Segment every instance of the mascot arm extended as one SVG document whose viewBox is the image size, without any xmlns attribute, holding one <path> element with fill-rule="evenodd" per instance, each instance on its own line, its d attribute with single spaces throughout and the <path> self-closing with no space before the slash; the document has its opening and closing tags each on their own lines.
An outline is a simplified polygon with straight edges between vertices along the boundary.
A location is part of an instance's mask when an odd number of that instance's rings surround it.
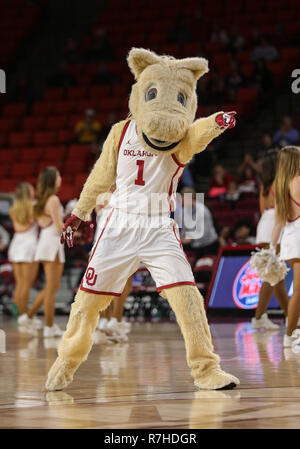
<svg viewBox="0 0 300 449">
<path fill-rule="evenodd" d="M 84 186 L 79 199 L 72 213 L 74 215 L 83 221 L 88 221 L 92 210 L 96 204 L 96 200 L 99 194 L 107 192 L 111 186 L 115 183 L 118 154 L 118 146 L 126 120 L 118 123 L 113 126 L 104 143 L 101 155 L 95 164 Z"/>
<path fill-rule="evenodd" d="M 180 146 L 175 154 L 180 163 L 185 164 L 192 158 L 194 154 L 198 153 L 204 150 L 207 146 L 213 139 L 221 134 L 226 128 L 219 125 L 216 121 L 216 118 L 220 115 L 225 113 L 221 111 L 210 116 L 205 118 L 201 118 L 195 121 L 190 127 L 186 135 L 180 144 Z"/>
</svg>

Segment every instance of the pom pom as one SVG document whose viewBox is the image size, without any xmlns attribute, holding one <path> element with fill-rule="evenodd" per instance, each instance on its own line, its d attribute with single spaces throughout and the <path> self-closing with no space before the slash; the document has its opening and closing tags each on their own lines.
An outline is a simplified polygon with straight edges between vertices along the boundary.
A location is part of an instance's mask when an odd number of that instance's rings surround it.
<svg viewBox="0 0 300 449">
<path fill-rule="evenodd" d="M 252 270 L 257 272 L 258 276 L 265 282 L 268 282 L 272 287 L 282 280 L 285 279 L 286 275 L 289 270 L 285 262 L 280 259 L 271 249 L 261 249 L 256 252 L 253 252 L 250 261 L 250 266 Z"/>
</svg>

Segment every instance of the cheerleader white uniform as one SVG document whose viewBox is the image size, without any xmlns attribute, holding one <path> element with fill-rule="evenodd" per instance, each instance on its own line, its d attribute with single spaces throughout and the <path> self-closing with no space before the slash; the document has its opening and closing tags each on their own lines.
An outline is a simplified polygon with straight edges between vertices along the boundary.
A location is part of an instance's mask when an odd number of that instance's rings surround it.
<svg viewBox="0 0 300 449">
<path fill-rule="evenodd" d="M 266 243 L 270 243 L 272 238 L 272 234 L 275 223 L 275 208 L 269 208 L 264 210 L 263 214 L 261 216 L 257 226 L 256 237 L 256 243 L 259 244 Z M 272 189 L 273 188 L 270 188 L 270 192 L 274 197 L 274 193 Z"/>
<path fill-rule="evenodd" d="M 37 246 L 38 238 L 38 225 L 34 222 L 27 230 L 20 232 L 15 232 L 10 244 L 8 252 L 8 258 L 10 262 L 15 263 L 23 263 L 25 262 L 30 263 L 34 261 Z"/>
<path fill-rule="evenodd" d="M 287 221 L 284 228 L 282 237 L 281 241 L 280 254 L 280 258 L 283 260 L 296 259 L 300 259 L 300 214 L 297 218 L 291 221 Z M 290 196 L 290 198 L 300 209 L 300 204 Z"/>
<path fill-rule="evenodd" d="M 65 261 L 64 245 L 60 241 L 60 236 L 54 223 L 52 222 L 47 226 L 41 229 L 37 246 L 35 256 L 35 261 L 54 261 L 58 253 L 59 262 L 64 263 Z"/>
</svg>

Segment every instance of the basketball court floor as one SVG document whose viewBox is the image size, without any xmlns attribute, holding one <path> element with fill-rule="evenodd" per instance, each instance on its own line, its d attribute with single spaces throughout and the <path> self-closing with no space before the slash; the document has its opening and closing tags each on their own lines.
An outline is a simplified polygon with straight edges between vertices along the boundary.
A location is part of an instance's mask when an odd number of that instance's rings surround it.
<svg viewBox="0 0 300 449">
<path fill-rule="evenodd" d="M 56 356 L 57 339 L 44 340 L 41 336 L 33 337 L 20 333 L 13 319 L 1 316 L 0 328 L 6 331 L 6 353 L 0 355 L 0 428 L 27 428 L 75 429 L 79 428 L 126 429 L 152 428 L 159 429 L 245 429 L 277 428 L 300 429 L 300 353 L 282 347 L 282 339 L 284 331 L 283 320 L 277 320 L 281 325 L 280 331 L 266 332 L 252 331 L 248 320 L 237 319 L 212 321 L 211 326 L 215 346 L 222 359 L 222 367 L 240 378 L 242 384 L 233 391 L 196 391 L 186 363 L 184 345 L 179 329 L 175 323 L 135 323 L 127 344 L 104 345 L 99 340 L 99 335 L 95 334 L 95 343 L 88 359 L 79 369 L 72 384 L 63 392 L 46 392 L 44 386 L 47 373 Z M 60 317 L 56 322 L 65 327 L 67 317 Z"/>
</svg>

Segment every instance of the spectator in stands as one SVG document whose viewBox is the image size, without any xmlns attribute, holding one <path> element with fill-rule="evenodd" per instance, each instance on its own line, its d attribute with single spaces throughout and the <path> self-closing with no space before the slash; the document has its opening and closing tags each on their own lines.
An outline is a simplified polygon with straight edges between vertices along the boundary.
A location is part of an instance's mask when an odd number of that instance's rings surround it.
<svg viewBox="0 0 300 449">
<path fill-rule="evenodd" d="M 229 184 L 233 179 L 232 175 L 231 175 L 225 171 L 224 167 L 220 164 L 218 164 L 214 167 L 213 171 L 213 175 L 211 179 L 208 192 L 208 196 L 211 198 L 221 198 L 219 199 L 225 198 L 225 196 L 227 192 Z"/>
<path fill-rule="evenodd" d="M 114 51 L 112 46 L 107 36 L 106 30 L 102 28 L 97 28 L 94 33 L 93 40 L 90 47 L 87 51 L 85 57 L 86 62 L 98 62 L 101 60 L 110 60 L 114 59 Z"/>
<path fill-rule="evenodd" d="M 273 141 L 274 143 L 279 145 L 280 147 L 281 148 L 285 146 L 292 145 L 298 145 L 299 141 L 299 132 L 297 129 L 293 128 L 293 125 L 292 120 L 290 116 L 285 116 L 282 120 L 279 130 L 275 133 L 273 137 Z"/>
<path fill-rule="evenodd" d="M 264 59 L 257 59 L 254 63 L 254 70 L 251 77 L 250 81 L 251 85 L 253 85 L 258 88 L 261 93 L 263 93 L 267 91 L 270 91 L 273 87 L 273 77 L 271 71 L 267 68 L 266 63 Z"/>
<path fill-rule="evenodd" d="M 252 234 L 252 226 L 250 222 L 246 220 L 240 220 L 236 225 L 234 231 L 234 241 L 237 245 L 250 244 L 255 244 L 255 238 Z"/>
<path fill-rule="evenodd" d="M 241 87 L 245 86 L 246 79 L 244 74 L 241 69 L 238 61 L 233 59 L 230 64 L 230 68 L 225 78 L 225 86 L 228 88 L 237 89 Z"/>
<path fill-rule="evenodd" d="M 96 85 L 112 85 L 118 82 L 118 78 L 112 73 L 107 69 L 107 65 L 104 61 L 99 64 L 98 69 L 93 79 L 93 84 Z"/>
<path fill-rule="evenodd" d="M 227 44 L 226 43 L 225 50 L 226 50 L 230 52 L 234 52 L 243 50 L 245 47 L 245 39 L 240 33 L 237 26 L 233 24 L 229 33 Z"/>
<path fill-rule="evenodd" d="M 241 174 L 238 190 L 239 190 L 239 193 L 248 193 L 257 194 L 258 192 L 258 181 L 256 176 L 256 172 L 252 166 L 248 165 L 247 165 L 244 170 Z"/>
<path fill-rule="evenodd" d="M 231 181 L 228 186 L 228 189 L 225 197 L 227 201 L 235 202 L 236 201 L 239 199 L 240 194 L 237 182 L 235 181 Z"/>
<path fill-rule="evenodd" d="M 222 104 L 224 99 L 225 89 L 225 85 L 223 76 L 219 73 L 219 71 L 216 67 L 212 73 L 211 73 L 209 85 L 210 99 L 210 104 Z"/>
<path fill-rule="evenodd" d="M 75 133 L 78 143 L 87 144 L 92 144 L 98 142 L 101 128 L 101 124 L 96 120 L 96 112 L 92 109 L 86 109 L 84 119 L 78 122 L 75 127 Z"/>
<path fill-rule="evenodd" d="M 2 259 L 6 258 L 6 253 L 10 240 L 10 235 L 2 225 L 0 225 L 0 259 Z"/>
<path fill-rule="evenodd" d="M 189 167 L 189 164 L 192 162 L 190 162 L 185 166 L 180 182 L 183 187 L 192 188 L 194 188 L 195 187 L 194 182 L 191 171 Z"/>
<path fill-rule="evenodd" d="M 181 190 L 182 200 L 182 205 L 184 212 L 182 215 L 180 234 L 182 243 L 186 251 L 192 251 L 196 253 L 197 258 L 203 257 L 205 255 L 216 255 L 219 247 L 218 236 L 214 226 L 213 219 L 210 211 L 206 205 L 201 201 L 196 201 L 196 193 L 194 189 L 189 187 L 186 187 Z M 196 230 L 193 228 L 187 227 L 187 220 L 184 219 L 189 216 L 193 217 L 197 220 L 201 220 L 201 223 L 198 222 L 199 227 L 203 233 L 201 237 L 197 238 L 190 238 L 189 233 Z M 176 221 L 176 214 L 175 219 Z"/>
<path fill-rule="evenodd" d="M 266 61 L 273 61 L 277 59 L 278 59 L 279 55 L 278 51 L 275 46 L 270 43 L 266 37 L 262 37 L 259 44 L 255 47 L 250 56 L 250 61 L 254 62 L 259 59 L 262 59 Z"/>
<path fill-rule="evenodd" d="M 220 246 L 224 246 L 229 245 L 232 243 L 232 240 L 230 236 L 231 234 L 231 230 L 229 226 L 227 224 L 220 229 L 218 238 L 219 244 Z"/>
<path fill-rule="evenodd" d="M 259 173 L 260 171 L 260 165 L 254 159 L 253 155 L 249 153 L 246 153 L 243 160 L 241 164 L 238 168 L 238 174 L 240 178 L 243 177 L 244 174 L 247 167 L 248 167 L 252 168 L 255 173 Z"/>
<path fill-rule="evenodd" d="M 63 51 L 64 58 L 66 62 L 71 63 L 75 63 L 80 62 L 80 54 L 77 41 L 71 37 L 68 37 L 65 44 Z"/>
<path fill-rule="evenodd" d="M 213 26 L 213 30 L 210 37 L 211 42 L 218 42 L 222 44 L 223 44 L 224 47 L 228 44 L 229 40 L 228 32 L 225 28 L 221 28 L 219 24 L 215 23 Z"/>
<path fill-rule="evenodd" d="M 66 88 L 74 85 L 76 82 L 75 78 L 72 73 L 68 71 L 68 69 L 67 65 L 65 61 L 63 61 L 59 64 L 57 72 L 54 73 L 51 77 L 48 82 L 49 87 L 51 87 L 60 88 L 58 87 Z"/>
</svg>

